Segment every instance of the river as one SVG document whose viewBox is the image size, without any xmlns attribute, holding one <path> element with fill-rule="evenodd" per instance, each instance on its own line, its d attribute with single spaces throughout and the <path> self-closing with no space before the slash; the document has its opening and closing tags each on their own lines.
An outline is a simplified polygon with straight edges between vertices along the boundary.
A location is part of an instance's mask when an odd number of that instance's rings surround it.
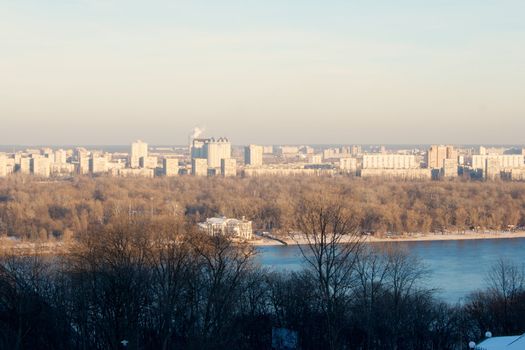
<svg viewBox="0 0 525 350">
<path fill-rule="evenodd" d="M 397 245 L 408 250 L 412 254 L 417 255 L 431 272 L 425 282 L 426 286 L 437 289 L 437 296 L 450 303 L 460 302 L 470 293 L 486 286 L 485 280 L 488 270 L 502 257 L 522 266 L 525 265 L 525 238 L 512 238 L 508 239 L 487 239 L 471 240 L 437 241 L 372 243 L 369 244 Z M 258 261 L 264 266 L 280 270 L 296 270 L 301 268 L 302 258 L 299 248 L 295 246 L 266 246 L 259 248 Z"/>
</svg>

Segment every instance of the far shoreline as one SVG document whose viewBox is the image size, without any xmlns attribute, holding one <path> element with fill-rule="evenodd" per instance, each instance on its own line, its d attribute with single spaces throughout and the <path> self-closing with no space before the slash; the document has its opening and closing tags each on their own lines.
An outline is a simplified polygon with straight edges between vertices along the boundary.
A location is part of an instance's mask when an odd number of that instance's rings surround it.
<svg viewBox="0 0 525 350">
<path fill-rule="evenodd" d="M 428 234 L 416 234 L 387 237 L 361 236 L 362 243 L 395 243 L 418 242 L 455 241 L 498 239 L 508 239 L 525 238 L 525 231 L 520 230 L 512 232 L 508 231 L 499 231 L 481 232 L 467 231 L 464 233 L 448 233 L 440 234 L 436 233 Z M 54 241 L 41 242 L 37 241 L 14 241 L 10 240 L 5 237 L 0 237 L 0 256 L 13 254 L 24 255 L 66 255 L 70 253 L 72 248 L 75 244 L 74 242 Z M 289 237 L 285 238 L 270 238 L 257 236 L 257 239 L 250 240 L 243 242 L 254 247 L 274 247 L 278 246 L 283 247 L 301 245 L 307 245 L 308 243 L 304 238 L 294 239 Z M 354 242 L 354 239 L 342 239 L 341 243 Z"/>
<path fill-rule="evenodd" d="M 416 242 L 450 241 L 474 240 L 499 239 L 525 238 L 525 231 L 516 231 L 512 232 L 506 231 L 479 232 L 467 231 L 464 233 L 445 233 L 441 234 L 437 233 L 404 235 L 388 237 L 363 236 L 363 243 L 393 243 Z M 276 240 L 264 237 L 260 237 L 259 239 L 248 242 L 256 247 L 287 246 Z M 296 239 L 279 237 L 280 240 L 284 241 L 288 245 L 305 245 L 309 243 L 304 238 Z M 342 243 L 348 242 L 350 240 L 342 240 Z"/>
</svg>

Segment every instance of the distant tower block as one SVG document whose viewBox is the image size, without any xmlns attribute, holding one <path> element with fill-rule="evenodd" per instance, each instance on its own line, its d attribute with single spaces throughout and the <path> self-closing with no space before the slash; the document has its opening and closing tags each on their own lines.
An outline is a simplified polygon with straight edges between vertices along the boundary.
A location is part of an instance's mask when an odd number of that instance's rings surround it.
<svg viewBox="0 0 525 350">
<path fill-rule="evenodd" d="M 192 170 L 191 168 L 192 175 L 197 176 L 207 176 L 208 172 L 208 163 L 207 159 L 201 158 L 195 158 L 193 159 L 192 160 Z"/>
<path fill-rule="evenodd" d="M 147 158 L 148 156 L 148 144 L 140 140 L 137 141 L 132 143 L 131 148 L 130 163 L 129 163 L 131 168 L 139 168 L 140 166 L 140 159 L 143 158 Z"/>
<path fill-rule="evenodd" d="M 262 146 L 254 145 L 250 145 L 245 147 L 245 152 L 244 156 L 245 160 L 245 165 L 254 166 L 254 167 L 261 166 L 262 166 L 263 162 L 263 148 Z"/>
<path fill-rule="evenodd" d="M 236 176 L 237 172 L 236 171 L 236 160 L 234 159 L 221 159 L 221 174 L 225 177 L 231 177 Z"/>
<path fill-rule="evenodd" d="M 164 175 L 169 177 L 172 176 L 177 176 L 179 172 L 179 163 L 178 159 L 174 158 L 164 158 L 163 161 L 163 169 Z"/>
</svg>

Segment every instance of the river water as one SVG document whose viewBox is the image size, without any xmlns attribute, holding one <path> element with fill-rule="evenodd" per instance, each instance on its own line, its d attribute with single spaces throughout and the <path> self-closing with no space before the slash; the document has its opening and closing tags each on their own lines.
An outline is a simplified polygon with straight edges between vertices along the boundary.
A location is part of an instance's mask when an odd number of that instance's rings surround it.
<svg viewBox="0 0 525 350">
<path fill-rule="evenodd" d="M 513 238 L 509 239 L 491 239 L 444 241 L 397 242 L 379 243 L 369 243 L 379 245 L 397 245 L 416 255 L 426 266 L 431 271 L 424 285 L 438 290 L 437 296 L 450 303 L 460 302 L 470 293 L 479 289 L 483 289 L 486 285 L 485 281 L 487 273 L 494 264 L 501 258 L 507 259 L 521 266 L 525 265 L 525 238 Z M 279 270 L 299 270 L 302 265 L 302 257 L 298 246 L 268 246 L 258 248 L 260 252 L 257 259 L 264 266 Z"/>
</svg>

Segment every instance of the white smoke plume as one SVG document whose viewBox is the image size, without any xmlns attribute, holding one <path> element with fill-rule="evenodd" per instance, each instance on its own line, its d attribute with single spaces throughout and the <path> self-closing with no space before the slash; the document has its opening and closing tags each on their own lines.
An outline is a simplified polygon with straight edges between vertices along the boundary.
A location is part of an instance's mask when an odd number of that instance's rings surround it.
<svg viewBox="0 0 525 350">
<path fill-rule="evenodd" d="M 203 128 L 197 126 L 195 126 L 190 137 L 192 140 L 196 138 L 199 138 L 204 132 L 204 128 Z"/>
</svg>

